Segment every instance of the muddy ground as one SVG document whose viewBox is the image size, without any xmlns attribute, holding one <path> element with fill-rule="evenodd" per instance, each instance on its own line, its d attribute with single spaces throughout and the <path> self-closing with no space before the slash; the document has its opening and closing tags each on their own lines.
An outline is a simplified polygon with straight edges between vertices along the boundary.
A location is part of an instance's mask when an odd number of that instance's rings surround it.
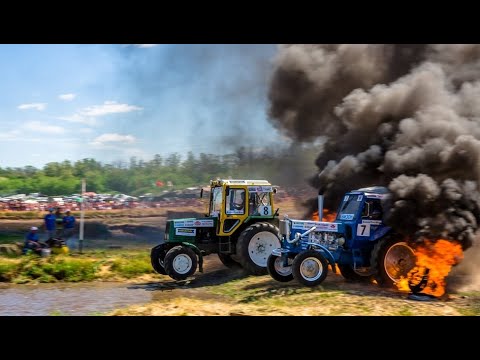
<svg viewBox="0 0 480 360">
<path fill-rule="evenodd" d="M 112 315 L 206 315 L 237 316 L 260 315 L 265 316 L 288 315 L 326 315 L 331 316 L 356 315 L 393 316 L 418 315 L 480 315 L 480 291 L 456 291 L 451 293 L 442 300 L 422 301 L 408 300 L 408 294 L 391 289 L 383 289 L 374 284 L 364 284 L 347 282 L 344 278 L 331 272 L 325 281 L 319 286 L 312 288 L 305 287 L 293 281 L 289 283 L 280 283 L 267 276 L 247 276 L 240 270 L 228 269 L 222 265 L 215 255 L 209 255 L 205 262 L 205 274 L 198 273 L 190 280 L 182 282 L 175 281 L 165 276 L 158 275 L 158 280 L 129 285 L 133 289 L 142 289 L 152 293 L 152 302 L 146 304 L 134 305 L 108 313 Z"/>
</svg>

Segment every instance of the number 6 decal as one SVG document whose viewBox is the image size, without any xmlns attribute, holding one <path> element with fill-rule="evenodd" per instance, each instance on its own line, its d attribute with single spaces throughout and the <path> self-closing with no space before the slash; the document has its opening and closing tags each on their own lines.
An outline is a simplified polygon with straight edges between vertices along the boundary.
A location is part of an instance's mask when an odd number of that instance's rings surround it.
<svg viewBox="0 0 480 360">
<path fill-rule="evenodd" d="M 370 223 L 363 224 L 362 222 L 362 224 L 358 224 L 357 229 L 357 236 L 370 236 Z"/>
</svg>

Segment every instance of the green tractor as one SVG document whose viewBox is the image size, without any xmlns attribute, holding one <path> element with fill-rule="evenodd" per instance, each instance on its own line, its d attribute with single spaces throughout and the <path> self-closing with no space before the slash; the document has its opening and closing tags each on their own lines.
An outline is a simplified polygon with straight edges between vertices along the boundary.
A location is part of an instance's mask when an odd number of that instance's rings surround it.
<svg viewBox="0 0 480 360">
<path fill-rule="evenodd" d="M 156 272 L 167 275 L 176 280 L 183 280 L 194 274 L 198 267 L 199 271 L 203 272 L 203 257 L 212 253 L 216 253 L 223 264 L 228 267 L 242 266 L 249 274 L 260 275 L 267 274 L 267 260 L 272 250 L 280 247 L 280 241 L 278 223 L 278 208 L 274 211 L 273 195 L 277 190 L 266 180 L 218 180 L 210 181 L 210 196 L 208 212 L 202 219 L 190 218 L 167 220 L 165 232 L 164 242 L 151 249 L 151 263 Z M 204 196 L 201 190 L 200 197 Z"/>
</svg>

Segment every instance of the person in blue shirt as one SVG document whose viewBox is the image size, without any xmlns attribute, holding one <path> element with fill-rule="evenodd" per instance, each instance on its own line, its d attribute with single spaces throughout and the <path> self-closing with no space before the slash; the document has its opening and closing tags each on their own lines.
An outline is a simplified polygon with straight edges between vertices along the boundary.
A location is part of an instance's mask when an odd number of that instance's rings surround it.
<svg viewBox="0 0 480 360">
<path fill-rule="evenodd" d="M 40 253 L 42 247 L 39 241 L 38 228 L 36 227 L 31 227 L 30 231 L 26 234 L 25 241 L 23 249 L 23 254 L 26 254 L 29 249 L 32 250 L 37 253 Z"/>
<path fill-rule="evenodd" d="M 47 235 L 47 239 L 54 238 L 56 235 L 56 217 L 54 213 L 53 212 L 54 208 L 50 208 L 48 213 L 44 218 L 44 222 L 46 230 Z"/>
<path fill-rule="evenodd" d="M 70 239 L 71 239 L 74 233 L 75 227 L 75 218 L 71 213 L 69 210 L 67 210 L 62 222 L 63 224 L 63 237 L 67 243 L 68 248 L 73 248 L 73 243 L 71 243 Z"/>
</svg>

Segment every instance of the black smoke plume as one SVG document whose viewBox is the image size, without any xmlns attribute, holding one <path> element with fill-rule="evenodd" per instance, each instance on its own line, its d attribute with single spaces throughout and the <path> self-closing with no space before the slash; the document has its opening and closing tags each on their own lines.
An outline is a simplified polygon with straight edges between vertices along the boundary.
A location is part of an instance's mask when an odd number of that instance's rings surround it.
<svg viewBox="0 0 480 360">
<path fill-rule="evenodd" d="M 326 207 L 336 209 L 343 193 L 365 186 L 380 185 L 387 186 L 392 193 L 391 207 L 386 220 L 400 232 L 418 238 L 443 238 L 460 240 L 465 249 L 472 244 L 480 219 L 480 45 L 288 45 L 279 47 L 269 90 L 271 124 L 296 142 L 308 142 L 322 138 L 324 142 L 316 162 L 319 172 L 311 180 L 311 184 L 325 195 Z"/>
</svg>

